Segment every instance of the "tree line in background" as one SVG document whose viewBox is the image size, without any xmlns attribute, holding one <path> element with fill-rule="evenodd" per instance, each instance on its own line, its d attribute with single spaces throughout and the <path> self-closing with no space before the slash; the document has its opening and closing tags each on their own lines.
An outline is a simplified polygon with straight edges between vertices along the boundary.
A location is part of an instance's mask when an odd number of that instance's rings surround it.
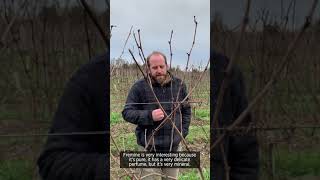
<svg viewBox="0 0 320 180">
<path fill-rule="evenodd" d="M 105 52 L 105 46 L 101 40 L 98 33 L 88 15 L 80 4 L 75 4 L 67 6 L 67 4 L 61 4 L 57 1 L 48 5 L 48 1 L 8 1 L 4 0 L 0 2 L 1 6 L 0 33 L 2 35 L 1 44 L 1 53 L 0 70 L 1 78 L 0 85 L 1 89 L 0 102 L 0 112 L 7 112 L 12 111 L 12 118 L 33 120 L 38 121 L 51 119 L 57 103 L 66 82 L 77 68 L 93 57 Z M 107 30 L 106 24 L 109 20 L 107 11 L 95 11 L 96 16 L 100 24 Z M 11 27 L 6 34 L 6 30 L 11 24 Z"/>
</svg>

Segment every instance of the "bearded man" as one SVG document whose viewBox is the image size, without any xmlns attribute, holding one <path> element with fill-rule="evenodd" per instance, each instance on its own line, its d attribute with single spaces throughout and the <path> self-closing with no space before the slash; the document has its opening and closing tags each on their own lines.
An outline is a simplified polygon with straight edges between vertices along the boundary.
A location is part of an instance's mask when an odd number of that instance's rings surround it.
<svg viewBox="0 0 320 180">
<path fill-rule="evenodd" d="M 145 150 L 151 152 L 172 152 L 179 151 L 181 147 L 180 145 L 181 137 L 179 133 L 181 133 L 184 138 L 187 136 L 191 117 L 191 106 L 187 103 L 183 103 L 175 113 L 171 117 L 171 119 L 152 136 L 154 131 L 166 117 L 168 115 L 172 113 L 174 108 L 179 104 L 171 103 L 172 102 L 181 101 L 188 95 L 185 83 L 181 83 L 181 79 L 174 76 L 168 71 L 169 67 L 167 63 L 166 57 L 162 52 L 153 51 L 147 58 L 147 74 L 150 76 L 152 88 L 151 87 L 148 78 L 143 78 L 134 83 L 129 92 L 124 110 L 122 111 L 122 115 L 125 120 L 136 125 L 137 125 L 135 133 L 139 150 Z M 178 174 L 178 168 L 162 168 L 142 168 L 142 176 L 154 173 L 162 174 L 162 179 L 173 178 L 177 178 Z M 160 176 L 149 176 L 143 179 L 155 179 Z M 163 108 L 162 110 L 159 106 L 154 95 L 155 94 Z M 173 127 L 171 121 L 172 121 L 179 130 L 179 132 Z"/>
</svg>

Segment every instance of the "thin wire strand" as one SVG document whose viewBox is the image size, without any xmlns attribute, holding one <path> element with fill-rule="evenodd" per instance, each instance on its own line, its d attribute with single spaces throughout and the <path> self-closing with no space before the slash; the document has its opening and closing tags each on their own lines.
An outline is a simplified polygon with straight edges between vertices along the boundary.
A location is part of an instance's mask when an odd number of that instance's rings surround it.
<svg viewBox="0 0 320 180">
<path fill-rule="evenodd" d="M 0 138 L 7 137 L 28 137 L 45 136 L 72 136 L 89 135 L 108 135 L 110 134 L 109 131 L 86 131 L 84 132 L 77 132 L 59 133 L 38 133 L 22 134 L 16 133 L 18 134 L 0 134 Z"/>
</svg>

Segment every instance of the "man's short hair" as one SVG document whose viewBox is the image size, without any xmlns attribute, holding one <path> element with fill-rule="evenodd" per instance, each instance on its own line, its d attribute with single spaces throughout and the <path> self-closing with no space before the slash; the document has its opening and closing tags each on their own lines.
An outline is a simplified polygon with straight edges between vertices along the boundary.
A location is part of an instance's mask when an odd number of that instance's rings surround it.
<svg viewBox="0 0 320 180">
<path fill-rule="evenodd" d="M 150 66 L 150 65 L 149 61 L 151 56 L 154 55 L 159 55 L 163 56 L 163 57 L 165 61 L 166 66 L 167 64 L 167 59 L 164 53 L 158 51 L 154 51 L 149 55 L 148 56 L 146 61 L 149 68 Z"/>
</svg>

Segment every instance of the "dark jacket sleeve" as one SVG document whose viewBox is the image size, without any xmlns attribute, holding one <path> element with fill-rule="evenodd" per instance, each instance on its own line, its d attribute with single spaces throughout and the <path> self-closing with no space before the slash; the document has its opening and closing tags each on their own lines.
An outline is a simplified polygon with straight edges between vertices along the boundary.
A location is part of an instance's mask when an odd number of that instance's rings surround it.
<svg viewBox="0 0 320 180">
<path fill-rule="evenodd" d="M 182 124 L 183 132 L 182 130 L 183 137 L 186 137 L 188 135 L 189 129 L 191 118 L 191 107 L 189 103 L 188 102 L 189 98 L 187 98 L 186 103 L 183 103 L 181 108 L 182 120 Z M 187 88 L 185 84 L 183 84 L 182 93 L 184 99 L 188 94 Z"/>
<path fill-rule="evenodd" d="M 229 154 L 228 159 L 230 168 L 230 180 L 258 180 L 259 158 L 259 153 L 257 141 L 256 136 L 251 133 L 247 133 L 249 134 L 245 134 L 230 136 L 229 147 Z M 230 89 L 232 98 L 232 107 L 234 115 L 233 116 L 237 118 L 247 107 L 248 103 L 246 95 L 244 79 L 242 74 L 239 69 L 235 67 Z M 246 127 L 251 123 L 251 115 L 249 114 L 240 125 Z"/>
<path fill-rule="evenodd" d="M 128 94 L 127 101 L 126 99 L 126 104 L 123 111 L 122 112 L 123 119 L 129 122 L 134 124 L 143 126 L 144 125 L 153 125 L 152 112 L 151 110 L 141 110 L 143 109 L 139 107 L 142 105 L 136 104 L 129 104 L 132 103 L 139 103 L 143 102 L 139 99 L 143 96 L 142 95 L 139 88 L 142 88 L 137 84 L 138 83 L 134 84 Z"/>
<path fill-rule="evenodd" d="M 95 141 L 99 141 L 106 139 L 105 135 L 72 135 L 62 136 L 49 136 L 43 152 L 41 154 L 38 161 L 39 172 L 43 180 L 107 180 L 107 170 L 108 166 L 107 161 L 107 152 L 98 151 L 96 147 L 98 143 Z M 50 133 L 64 133 L 77 132 L 94 131 L 95 129 L 97 118 L 93 115 L 93 111 L 90 107 L 93 98 L 89 95 L 87 86 L 88 78 L 88 73 L 79 70 L 70 80 L 67 85 L 64 93 L 61 99 L 54 117 Z"/>
</svg>

